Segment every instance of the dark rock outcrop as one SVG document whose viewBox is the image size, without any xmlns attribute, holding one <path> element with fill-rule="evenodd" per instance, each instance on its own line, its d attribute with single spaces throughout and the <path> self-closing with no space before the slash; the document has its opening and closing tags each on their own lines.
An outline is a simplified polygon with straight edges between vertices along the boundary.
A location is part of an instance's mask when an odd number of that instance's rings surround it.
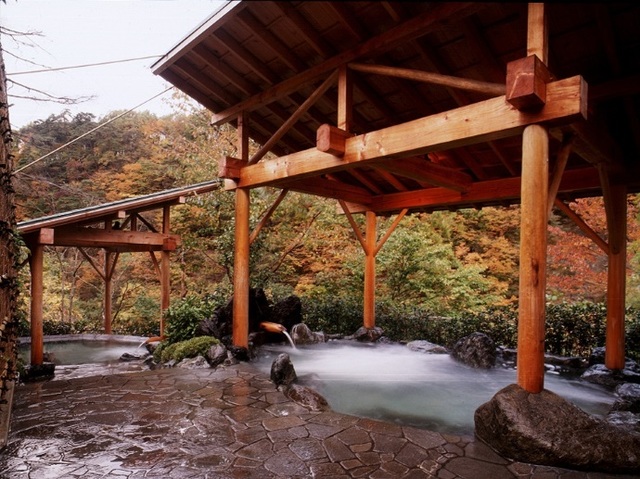
<svg viewBox="0 0 640 479">
<path fill-rule="evenodd" d="M 295 369 L 288 354 L 282 353 L 273 361 L 270 373 L 270 378 L 277 387 L 284 386 L 285 388 L 298 379 L 295 370 Z"/>
<path fill-rule="evenodd" d="M 492 339 L 484 333 L 475 332 L 470 335 L 460 339 L 456 342 L 451 351 L 451 357 L 458 361 L 474 368 L 490 369 L 495 366 L 496 358 L 496 348 Z"/>
<path fill-rule="evenodd" d="M 349 337 L 344 338 L 347 339 L 354 339 L 358 341 L 365 342 L 375 342 L 379 340 L 383 336 L 384 332 L 380 327 L 369 328 L 363 327 L 358 328 L 354 334 Z"/>
<path fill-rule="evenodd" d="M 323 332 L 313 332 L 306 324 L 302 323 L 298 323 L 293 326 L 291 330 L 291 335 L 292 339 L 296 345 L 301 344 L 314 344 L 324 342 L 327 340 Z"/>
<path fill-rule="evenodd" d="M 408 343 L 407 342 L 407 346 L 410 350 L 427 354 L 447 354 L 448 350 L 444 347 L 430 342 L 425 340 L 415 340 Z"/>
<path fill-rule="evenodd" d="M 475 413 L 475 435 L 503 456 L 522 462 L 593 471 L 620 473 L 640 473 L 640 433 L 614 425 L 590 415 L 554 393 L 544 390 L 537 394 L 529 393 L 515 383 L 502 389 L 489 401 L 478 408 Z"/>
<path fill-rule="evenodd" d="M 302 322 L 302 304 L 300 298 L 294 295 L 291 295 L 276 303 L 275 303 L 271 309 L 269 320 L 283 325 L 288 331 L 292 331 L 293 326 Z"/>
</svg>

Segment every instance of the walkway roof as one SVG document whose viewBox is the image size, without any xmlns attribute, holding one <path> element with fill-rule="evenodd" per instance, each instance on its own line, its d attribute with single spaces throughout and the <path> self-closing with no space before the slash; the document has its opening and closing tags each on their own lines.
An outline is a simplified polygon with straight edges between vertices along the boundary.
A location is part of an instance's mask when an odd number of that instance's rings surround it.
<svg viewBox="0 0 640 479">
<path fill-rule="evenodd" d="M 529 123 L 542 123 L 551 127 L 550 171 L 554 170 L 563 139 L 574 138 L 559 190 L 559 199 L 603 195 L 603 168 L 616 181 L 626 182 L 629 192 L 640 192 L 640 28 L 640 2 L 576 3 L 550 2 L 546 9 L 549 28 L 547 106 L 520 112 L 504 98 L 508 63 L 527 58 L 527 4 L 518 2 L 401 2 L 245 1 L 229 3 L 211 16 L 153 66 L 153 71 L 213 112 L 213 124 L 236 123 L 239 113 L 249 113 L 250 136 L 278 156 L 278 160 L 263 160 L 226 174 L 241 187 L 274 186 L 345 200 L 353 211 L 371 210 L 386 215 L 404 208 L 427 210 L 519 203 L 523 129 Z M 319 129 L 348 124 L 343 153 L 320 148 Z M 342 69 L 353 84 L 350 112 L 339 111 L 337 71 Z M 318 97 L 296 122 L 289 121 L 316 91 Z"/>
</svg>

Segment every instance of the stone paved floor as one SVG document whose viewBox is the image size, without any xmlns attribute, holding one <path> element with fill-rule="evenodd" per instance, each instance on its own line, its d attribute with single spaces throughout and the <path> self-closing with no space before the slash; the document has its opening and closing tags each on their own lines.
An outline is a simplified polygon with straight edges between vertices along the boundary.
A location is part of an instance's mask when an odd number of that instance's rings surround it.
<svg viewBox="0 0 640 479">
<path fill-rule="evenodd" d="M 636 476 L 619 476 L 566 470 L 511 462 L 500 457 L 472 437 L 459 437 L 331 412 L 311 412 L 292 402 L 276 389 L 267 376 L 246 363 L 219 369 L 167 369 L 62 379 L 19 386 L 16 390 L 9 444 L 0 454 L 0 477 L 13 479 L 76 478 L 236 478 L 240 479 L 299 478 L 442 478 L 500 479 L 504 478 L 573 479 L 631 478 Z"/>
</svg>

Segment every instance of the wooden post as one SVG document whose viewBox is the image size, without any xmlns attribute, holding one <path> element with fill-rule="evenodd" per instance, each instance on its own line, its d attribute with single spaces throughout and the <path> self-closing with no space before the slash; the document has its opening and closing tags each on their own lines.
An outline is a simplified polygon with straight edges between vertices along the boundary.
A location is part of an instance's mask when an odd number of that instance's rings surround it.
<svg viewBox="0 0 640 479">
<path fill-rule="evenodd" d="M 249 261 L 250 253 L 250 226 L 249 222 L 250 210 L 250 189 L 237 188 L 235 192 L 235 242 L 234 273 L 233 277 L 234 285 L 233 314 L 232 337 L 234 346 L 248 347 L 249 321 L 249 301 L 250 279 Z M 238 116 L 237 126 L 238 134 L 238 151 L 240 159 L 248 162 L 248 121 L 244 112 Z"/>
<path fill-rule="evenodd" d="M 164 249 L 161 253 L 161 260 L 160 264 L 161 270 L 160 280 L 161 284 L 160 331 L 160 336 L 164 336 L 164 316 L 166 311 L 170 305 L 170 252 Z M 166 234 L 170 233 L 170 206 L 164 206 L 163 211 L 162 233 Z"/>
<path fill-rule="evenodd" d="M 610 200 L 614 215 L 608 215 L 609 243 L 608 266 L 607 311 L 605 362 L 606 367 L 612 370 L 619 370 L 624 369 L 625 361 L 625 306 L 626 280 L 626 244 L 627 192 L 625 186 L 617 184 L 610 187 L 610 193 L 605 201 Z"/>
<path fill-rule="evenodd" d="M 365 328 L 371 329 L 375 327 L 375 294 L 376 272 L 376 242 L 377 218 L 375 212 L 371 211 L 366 211 L 365 254 L 365 266 L 364 289 L 364 311 L 363 324 Z"/>
<path fill-rule="evenodd" d="M 544 350 L 546 269 L 548 170 L 548 132 L 543 126 L 533 125 L 526 128 L 523 135 L 523 151 L 521 192 L 520 269 L 517 371 L 518 384 L 530 393 L 539 393 L 544 387 Z"/>
<path fill-rule="evenodd" d="M 36 244 L 31 249 L 30 265 L 31 281 L 31 365 L 39 365 L 43 364 L 43 273 L 44 248 L 42 244 Z"/>
<path fill-rule="evenodd" d="M 104 252 L 104 280 L 105 284 L 104 291 L 104 334 L 112 334 L 112 270 L 111 266 L 112 260 L 112 253 L 106 250 Z"/>
</svg>

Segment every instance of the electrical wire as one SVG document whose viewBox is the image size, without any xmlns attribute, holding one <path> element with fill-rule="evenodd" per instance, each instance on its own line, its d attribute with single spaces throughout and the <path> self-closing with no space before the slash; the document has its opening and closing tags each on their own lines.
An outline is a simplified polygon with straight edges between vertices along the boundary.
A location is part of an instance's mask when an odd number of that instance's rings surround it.
<svg viewBox="0 0 640 479">
<path fill-rule="evenodd" d="M 155 95 L 147 100 L 124 112 L 114 117 L 86 132 L 72 140 L 62 145 L 50 152 L 42 156 L 22 167 L 14 171 L 14 175 L 18 173 L 48 157 L 68 146 L 76 142 L 94 132 L 133 111 L 158 97 L 175 88 L 172 86 Z"/>
<path fill-rule="evenodd" d="M 7 73 L 7 76 L 12 76 L 28 74 L 39 73 L 68 70 L 89 67 L 100 66 L 120 63 L 143 60 L 162 57 L 162 55 L 153 55 L 149 56 L 118 60 L 87 64 L 78 65 L 65 67 L 49 68 L 19 72 Z"/>
</svg>

